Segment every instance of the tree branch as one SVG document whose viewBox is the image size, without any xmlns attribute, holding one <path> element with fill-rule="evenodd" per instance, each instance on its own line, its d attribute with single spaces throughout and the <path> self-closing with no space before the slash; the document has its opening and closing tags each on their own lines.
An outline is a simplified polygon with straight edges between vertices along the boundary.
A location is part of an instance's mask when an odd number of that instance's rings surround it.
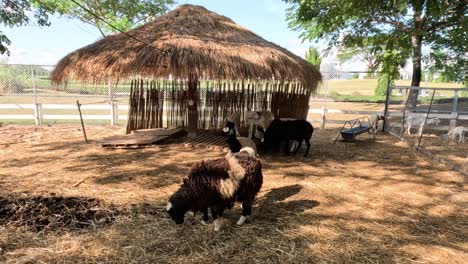
<svg viewBox="0 0 468 264">
<path fill-rule="evenodd" d="M 96 26 L 103 37 L 106 37 L 105 33 L 103 31 L 99 25 L 98 26 L 97 22 L 96 20 L 96 25 L 94 26 Z"/>
<path fill-rule="evenodd" d="M 379 18 L 373 15 L 371 15 L 371 18 L 375 21 L 381 23 L 397 26 L 395 27 L 400 28 L 406 32 L 411 32 L 411 29 L 402 23 L 393 19 L 390 17 L 387 18 L 391 20 L 382 19 L 384 18 Z"/>
<path fill-rule="evenodd" d="M 436 23 L 431 26 L 425 31 L 430 32 L 431 32 L 437 29 L 445 28 L 456 25 L 459 23 L 456 21 L 442 21 L 437 23 Z"/>
</svg>

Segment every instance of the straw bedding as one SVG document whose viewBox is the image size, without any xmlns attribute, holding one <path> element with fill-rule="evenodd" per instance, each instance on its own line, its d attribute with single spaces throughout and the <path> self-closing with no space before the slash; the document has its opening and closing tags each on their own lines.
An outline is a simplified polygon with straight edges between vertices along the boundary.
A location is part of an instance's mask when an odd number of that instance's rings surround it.
<svg viewBox="0 0 468 264">
<path fill-rule="evenodd" d="M 0 150 L 0 196 L 6 198 L 19 197 L 29 199 L 36 197 L 78 197 L 99 200 L 99 208 L 119 211 L 109 223 L 90 228 L 43 230 L 39 232 L 27 226 L 15 226 L 0 224 L 0 262 L 5 263 L 229 263 L 464 263 L 468 256 L 468 233 L 466 205 L 467 198 L 465 177 L 427 159 L 390 136 L 380 135 L 375 142 L 364 138 L 357 144 L 330 144 L 337 130 L 319 130 L 314 134 L 311 152 L 308 158 L 262 155 L 264 184 L 253 207 L 252 221 L 239 228 L 235 223 L 241 214 L 238 206 L 226 213 L 222 232 L 214 232 L 212 226 L 201 226 L 199 216 L 187 218 L 182 226 L 175 225 L 165 213 L 166 200 L 178 187 L 194 162 L 223 156 L 224 152 L 201 149 L 187 149 L 178 144 L 138 150 L 105 150 L 92 143 L 86 145 L 70 127 L 42 127 L 30 141 L 11 142 Z M 90 138 L 96 140 L 106 133 L 98 134 L 99 128 L 90 128 Z M 100 128 L 107 133 L 122 133 L 123 130 L 111 132 L 108 128 Z M 0 127 L 0 134 L 10 131 Z M 58 139 L 56 133 L 61 133 L 64 139 Z"/>
</svg>

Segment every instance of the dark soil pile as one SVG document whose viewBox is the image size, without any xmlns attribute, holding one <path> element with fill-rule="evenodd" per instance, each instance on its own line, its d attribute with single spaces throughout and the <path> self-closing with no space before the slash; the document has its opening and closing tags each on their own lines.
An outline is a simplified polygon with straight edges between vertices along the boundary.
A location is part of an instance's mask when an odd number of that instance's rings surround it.
<svg viewBox="0 0 468 264">
<path fill-rule="evenodd" d="M 109 223 L 113 221 L 118 213 L 114 206 L 105 207 L 100 200 L 96 199 L 77 197 L 58 197 L 54 196 L 48 197 L 30 197 L 24 198 L 6 197 L 0 196 L 0 225 L 26 226 L 38 231 L 46 229 L 80 229 L 92 227 Z"/>
</svg>

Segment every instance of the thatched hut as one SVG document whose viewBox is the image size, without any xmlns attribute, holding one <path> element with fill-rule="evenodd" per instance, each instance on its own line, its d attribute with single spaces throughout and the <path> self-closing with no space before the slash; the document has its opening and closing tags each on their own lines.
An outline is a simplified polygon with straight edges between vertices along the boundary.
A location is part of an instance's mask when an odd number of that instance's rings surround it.
<svg viewBox="0 0 468 264">
<path fill-rule="evenodd" d="M 183 5 L 174 10 L 146 24 L 127 32 L 108 36 L 92 44 L 70 53 L 59 62 L 52 74 L 52 79 L 57 82 L 65 82 L 71 80 L 98 83 L 111 81 L 115 83 L 131 80 L 131 88 L 128 130 L 166 126 L 186 126 L 192 132 L 198 129 L 218 129 L 228 114 L 233 111 L 244 112 L 248 110 L 270 110 L 278 117 L 306 118 L 310 95 L 315 91 L 321 79 L 320 73 L 314 66 L 287 50 L 264 39 L 229 19 L 199 6 Z"/>
</svg>

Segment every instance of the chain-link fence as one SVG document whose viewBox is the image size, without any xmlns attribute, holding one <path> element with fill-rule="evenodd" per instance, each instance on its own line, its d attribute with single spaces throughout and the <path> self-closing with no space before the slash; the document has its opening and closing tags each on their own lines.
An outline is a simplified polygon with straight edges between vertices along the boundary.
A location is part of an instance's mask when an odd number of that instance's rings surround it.
<svg viewBox="0 0 468 264">
<path fill-rule="evenodd" d="M 387 120 L 387 130 L 396 136 L 402 139 L 419 150 L 435 158 L 450 164 L 460 170 L 468 174 L 468 89 L 456 88 L 424 88 L 396 86 L 389 89 L 391 95 L 388 107 Z M 406 100 L 396 100 L 403 97 Z"/>
<path fill-rule="evenodd" d="M 375 95 L 375 91 L 378 85 L 378 78 L 376 73 L 361 71 L 329 71 L 325 72 L 321 72 L 323 80 L 316 94 L 311 97 L 308 120 L 313 122 L 314 126 L 325 128 L 342 126 L 345 121 L 365 116 L 372 115 L 383 114 L 385 106 L 385 95 Z"/>
<path fill-rule="evenodd" d="M 130 86 L 126 83 L 114 84 L 90 84 L 78 82 L 69 82 L 61 84 L 52 83 L 49 76 L 54 67 L 50 65 L 26 65 L 0 64 L 0 121 L 4 124 L 10 123 L 21 124 L 34 124 L 79 123 L 76 106 L 77 100 L 83 105 L 102 105 L 97 107 L 88 106 L 83 107 L 83 113 L 89 123 L 100 124 L 123 124 L 126 120 L 118 120 L 119 115 L 123 117 L 126 113 Z M 124 105 L 119 111 L 118 105 Z"/>
<path fill-rule="evenodd" d="M 83 106 L 83 114 L 87 123 L 96 124 L 124 124 L 126 120 L 130 87 L 129 83 L 88 84 L 79 82 L 70 82 L 62 84 L 53 84 L 48 76 L 55 66 L 49 65 L 22 65 L 0 64 L 0 123 L 24 124 L 45 123 L 43 124 L 79 123 L 79 119 L 76 106 L 77 99 Z M 311 97 L 309 114 L 308 119 L 313 122 L 315 126 L 324 127 L 343 124 L 344 120 L 348 120 L 366 115 L 383 114 L 385 106 L 385 95 L 375 93 L 379 83 L 377 73 L 340 71 L 332 71 L 322 72 L 323 80 L 316 94 Z M 391 99 L 401 104 L 404 100 L 403 89 L 396 89 L 393 93 L 394 97 Z M 436 98 L 440 103 L 442 99 L 451 101 L 449 91 L 436 91 Z M 460 88 L 459 84 L 424 83 L 420 85 L 429 86 L 436 85 L 446 87 Z M 396 85 L 409 86 L 410 80 L 401 80 L 395 81 Z M 460 111 L 467 108 L 465 104 L 459 103 L 458 107 Z M 459 97 L 463 97 L 461 90 Z"/>
</svg>

